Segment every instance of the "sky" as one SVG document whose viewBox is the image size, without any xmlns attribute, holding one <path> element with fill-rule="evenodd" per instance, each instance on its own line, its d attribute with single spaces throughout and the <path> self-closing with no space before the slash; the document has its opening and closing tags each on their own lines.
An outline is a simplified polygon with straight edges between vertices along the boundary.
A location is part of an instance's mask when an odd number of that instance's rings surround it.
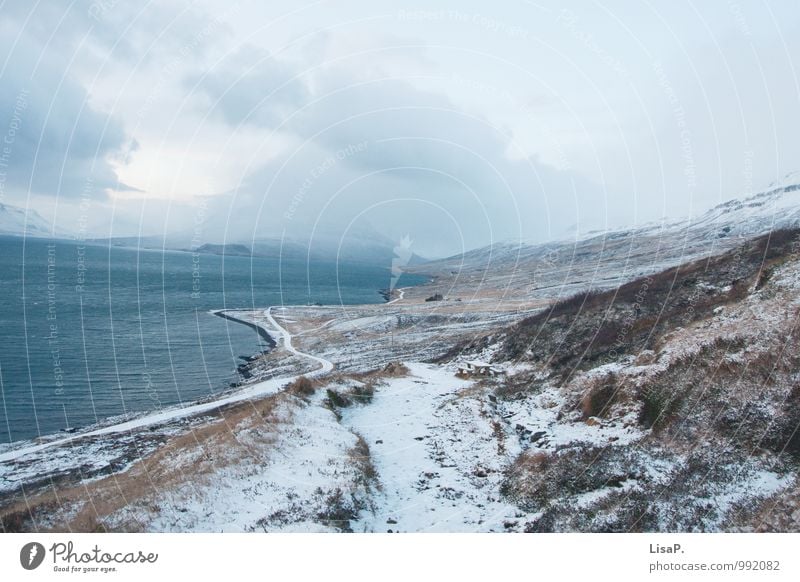
<svg viewBox="0 0 800 582">
<path fill-rule="evenodd" d="M 435 258 L 506 240 L 544 241 L 668 218 L 694 216 L 719 203 L 790 181 L 800 166 L 800 82 L 798 75 L 800 10 L 792 0 L 534 2 L 309 0 L 232 1 L 10 0 L 0 6 L 0 202 L 37 210 L 59 232 L 82 236 L 179 235 L 204 242 L 244 242 L 268 238 L 341 240 L 377 236 L 396 242 L 408 236 L 416 253 Z"/>
</svg>

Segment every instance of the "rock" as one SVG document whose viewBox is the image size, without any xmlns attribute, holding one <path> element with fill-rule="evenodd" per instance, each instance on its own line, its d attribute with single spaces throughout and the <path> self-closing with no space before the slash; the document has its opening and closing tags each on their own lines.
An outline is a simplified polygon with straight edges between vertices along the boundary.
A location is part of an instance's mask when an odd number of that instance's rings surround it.
<svg viewBox="0 0 800 582">
<path fill-rule="evenodd" d="M 388 524 L 393 525 L 398 523 L 395 519 L 391 518 L 390 518 L 385 522 Z"/>
<path fill-rule="evenodd" d="M 541 439 L 546 436 L 547 433 L 544 431 L 536 431 L 538 432 L 531 434 L 533 435 L 529 438 L 531 443 L 535 443 L 537 442 Z"/>
<path fill-rule="evenodd" d="M 383 440 L 379 439 L 375 441 L 375 444 L 383 444 Z"/>
</svg>

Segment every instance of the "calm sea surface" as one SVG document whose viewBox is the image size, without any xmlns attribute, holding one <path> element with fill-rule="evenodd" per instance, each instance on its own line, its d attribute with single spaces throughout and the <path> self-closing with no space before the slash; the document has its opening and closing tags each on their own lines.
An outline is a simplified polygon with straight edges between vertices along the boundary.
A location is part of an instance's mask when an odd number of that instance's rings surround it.
<svg viewBox="0 0 800 582">
<path fill-rule="evenodd" d="M 336 304 L 382 303 L 378 290 L 389 285 L 390 269 L 358 264 L 267 259 L 83 245 L 74 242 L 0 237 L 0 442 L 10 442 L 91 424 L 108 417 L 184 403 L 224 390 L 237 379 L 236 368 L 246 357 L 266 348 L 254 329 L 211 315 L 208 310 L 315 303 Z M 421 284 L 421 277 L 403 276 L 402 285 Z"/>
</svg>

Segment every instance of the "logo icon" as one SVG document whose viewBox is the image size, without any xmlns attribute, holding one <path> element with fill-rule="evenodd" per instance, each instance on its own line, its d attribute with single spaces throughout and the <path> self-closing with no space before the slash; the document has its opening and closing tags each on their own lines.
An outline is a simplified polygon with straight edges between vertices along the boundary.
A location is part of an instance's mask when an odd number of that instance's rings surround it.
<svg viewBox="0 0 800 582">
<path fill-rule="evenodd" d="M 393 248 L 394 255 L 391 267 L 391 276 L 390 291 L 394 290 L 399 279 L 403 272 L 403 268 L 408 265 L 413 255 L 411 248 L 413 242 L 407 234 L 400 240 L 398 245 Z"/>
<path fill-rule="evenodd" d="M 40 566 L 45 557 L 45 549 L 43 545 L 37 542 L 30 542 L 23 546 L 20 552 L 20 562 L 23 568 L 27 570 L 33 570 Z"/>
</svg>

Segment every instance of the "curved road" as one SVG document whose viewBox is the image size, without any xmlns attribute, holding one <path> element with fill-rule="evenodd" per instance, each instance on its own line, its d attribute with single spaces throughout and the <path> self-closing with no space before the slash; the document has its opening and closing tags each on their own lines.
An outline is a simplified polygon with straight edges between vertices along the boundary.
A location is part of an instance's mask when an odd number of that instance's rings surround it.
<svg viewBox="0 0 800 582">
<path fill-rule="evenodd" d="M 263 312 L 270 324 L 278 334 L 283 343 L 283 347 L 288 351 L 300 357 L 307 358 L 320 364 L 320 368 L 306 376 L 316 377 L 326 374 L 333 370 L 334 364 L 329 360 L 308 354 L 300 351 L 295 348 L 292 343 L 292 337 L 290 333 L 276 321 L 271 312 L 273 308 L 271 306 Z"/>
<path fill-rule="evenodd" d="M 398 297 L 387 302 L 386 305 L 392 304 L 398 302 L 404 298 L 405 289 L 403 288 L 399 288 L 398 291 Z"/>
</svg>

